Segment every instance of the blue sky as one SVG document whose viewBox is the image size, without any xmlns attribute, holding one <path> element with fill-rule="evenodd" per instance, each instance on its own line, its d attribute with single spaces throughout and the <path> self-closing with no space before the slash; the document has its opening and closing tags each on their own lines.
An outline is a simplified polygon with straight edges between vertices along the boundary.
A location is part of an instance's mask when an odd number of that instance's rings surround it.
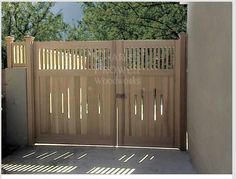
<svg viewBox="0 0 236 179">
<path fill-rule="evenodd" d="M 74 2 L 56 2 L 55 6 L 50 10 L 54 13 L 60 12 L 58 11 L 62 10 L 63 17 L 65 22 L 71 24 L 72 24 L 78 20 L 81 20 L 83 16 L 83 12 L 81 6 L 82 3 Z"/>
</svg>

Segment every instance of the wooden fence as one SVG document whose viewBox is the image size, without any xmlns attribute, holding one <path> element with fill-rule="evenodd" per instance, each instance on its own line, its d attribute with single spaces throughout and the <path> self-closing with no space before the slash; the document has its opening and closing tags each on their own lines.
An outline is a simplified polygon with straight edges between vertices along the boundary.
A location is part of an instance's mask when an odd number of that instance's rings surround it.
<svg viewBox="0 0 236 179">
<path fill-rule="evenodd" d="M 48 42 L 34 42 L 32 37 L 26 37 L 25 42 L 14 42 L 13 37 L 7 37 L 8 68 L 27 68 L 27 80 L 29 143 L 41 142 L 46 143 L 67 143 L 90 144 L 126 145 L 147 146 L 177 147 L 185 150 L 186 134 L 186 59 L 185 51 L 186 35 L 181 32 L 179 40 L 130 40 L 108 41 L 80 41 L 60 42 L 56 41 Z"/>
</svg>

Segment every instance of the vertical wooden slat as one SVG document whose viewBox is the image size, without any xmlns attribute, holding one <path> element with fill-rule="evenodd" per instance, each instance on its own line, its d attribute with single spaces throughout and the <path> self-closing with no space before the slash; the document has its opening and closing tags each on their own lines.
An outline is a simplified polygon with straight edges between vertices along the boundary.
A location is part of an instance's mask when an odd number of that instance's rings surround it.
<svg viewBox="0 0 236 179">
<path fill-rule="evenodd" d="M 71 49 L 71 69 L 73 69 L 74 71 L 75 67 L 75 49 Z"/>
<path fill-rule="evenodd" d="M 128 56 L 128 52 L 127 48 L 124 48 L 124 61 L 125 65 L 124 63 L 125 67 L 125 70 L 129 69 L 128 68 L 129 63 L 128 62 L 128 58 L 129 60 Z"/>
<path fill-rule="evenodd" d="M 59 108 L 58 116 L 58 120 L 59 134 L 64 134 L 64 110 L 62 114 L 62 107 L 63 109 L 65 108 L 64 105 L 64 94 L 65 96 L 63 88 L 64 83 L 63 78 L 64 77 L 59 77 L 58 82 L 58 88 L 59 92 L 58 97 L 58 110 Z M 63 59 L 61 57 L 61 52 L 59 56 L 60 58 L 60 60 Z M 63 95 L 63 100 L 62 98 Z M 60 62 L 61 65 L 61 61 Z"/>
<path fill-rule="evenodd" d="M 61 49 L 59 49 L 57 50 L 58 62 L 58 69 L 61 70 L 62 68 L 62 53 Z"/>
<path fill-rule="evenodd" d="M 80 82 L 81 86 L 80 86 L 82 90 L 82 100 L 81 98 L 82 104 L 82 112 L 81 127 L 81 133 L 82 135 L 86 135 L 87 133 L 87 117 L 86 110 L 87 94 L 87 81 L 86 77 L 82 77 L 81 75 Z"/>
<path fill-rule="evenodd" d="M 158 69 L 162 69 L 162 54 L 161 56 L 162 50 L 160 46 L 158 48 Z"/>
<path fill-rule="evenodd" d="M 60 109 L 58 103 L 59 103 L 58 100 L 60 98 L 60 94 L 58 88 L 58 78 L 56 77 L 53 78 L 52 93 L 52 114 L 54 122 L 55 128 L 55 133 L 58 134 L 59 134 L 59 118 L 58 116 L 60 115 L 58 115 L 60 111 Z"/>
<path fill-rule="evenodd" d="M 169 61 L 168 51 L 168 47 L 165 47 L 165 59 L 166 57 L 165 65 L 165 69 L 168 69 Z"/>
<path fill-rule="evenodd" d="M 41 77 L 39 78 L 40 90 L 40 98 L 39 96 L 40 102 L 40 126 L 36 126 L 39 127 L 40 127 L 40 133 L 49 133 L 49 129 L 47 123 L 47 119 L 46 106 L 47 108 L 46 103 L 47 103 L 46 86 L 46 77 Z"/>
<path fill-rule="evenodd" d="M 77 47 L 75 50 L 75 69 L 78 70 L 79 68 L 79 55 Z"/>
<path fill-rule="evenodd" d="M 141 48 L 141 69 L 144 69 L 144 48 Z"/>
<path fill-rule="evenodd" d="M 72 53 L 73 49 L 69 49 L 68 52 L 69 50 L 68 59 L 69 57 L 69 62 L 68 69 L 71 69 L 69 70 L 73 69 L 73 51 Z"/>
<path fill-rule="evenodd" d="M 154 54 L 153 48 L 149 48 L 150 50 L 150 56 L 149 60 L 150 58 L 149 66 L 150 64 L 149 69 L 153 69 L 154 67 L 153 56 L 154 58 L 153 52 Z"/>
<path fill-rule="evenodd" d="M 25 45 L 23 47 L 23 56 L 24 64 L 27 64 L 26 54 Z"/>
<path fill-rule="evenodd" d="M 173 65 L 174 55 L 173 57 L 174 53 L 174 48 L 172 47 L 170 47 L 170 69 L 173 69 Z"/>
<path fill-rule="evenodd" d="M 58 62 L 57 49 L 53 49 L 52 52 L 53 50 L 53 55 L 54 63 L 53 70 L 57 70 L 58 68 Z"/>
<path fill-rule="evenodd" d="M 18 54 L 19 49 L 18 51 L 18 45 L 15 45 L 15 54 L 16 64 L 19 64 L 19 60 L 18 56 L 19 52 Z"/>
<path fill-rule="evenodd" d="M 83 69 L 82 68 L 82 64 L 81 66 L 82 63 L 82 59 L 81 61 L 82 58 L 81 53 L 81 49 L 77 49 L 77 65 L 79 70 Z"/>
<path fill-rule="evenodd" d="M 51 50 L 51 62 L 52 60 L 51 66 L 51 70 L 55 70 L 55 61 L 54 50 Z"/>
<path fill-rule="evenodd" d="M 46 53 L 47 51 L 46 56 L 47 66 L 47 70 L 51 69 L 50 68 L 50 50 L 48 48 L 47 50 Z"/>
<path fill-rule="evenodd" d="M 23 52 L 22 45 L 19 45 L 19 49 L 20 53 L 19 52 L 20 60 L 20 64 L 23 64 Z"/>
<path fill-rule="evenodd" d="M 87 70 L 88 68 L 88 59 L 87 52 L 87 48 L 83 48 L 83 58 L 84 56 L 83 60 L 84 66 L 84 70 Z"/>
<path fill-rule="evenodd" d="M 168 69 L 168 49 L 169 48 L 165 47 L 165 69 Z"/>
<path fill-rule="evenodd" d="M 43 47 L 42 49 L 41 53 L 42 51 L 41 57 L 41 61 L 43 71 L 45 68 L 46 70 L 45 63 L 45 49 Z"/>
<path fill-rule="evenodd" d="M 76 126 L 75 109 L 75 89 L 74 91 L 75 87 L 75 79 L 74 77 L 70 77 L 69 82 L 69 84 L 67 90 L 69 89 L 69 94 L 67 93 L 69 95 L 68 98 L 69 105 L 68 108 L 68 113 L 70 114 L 70 118 L 68 120 L 68 133 L 74 135 L 72 134 L 76 134 Z"/>
<path fill-rule="evenodd" d="M 96 48 L 94 52 L 95 60 L 95 64 L 94 62 L 95 65 L 95 69 L 98 69 L 98 49 Z"/>
<path fill-rule="evenodd" d="M 154 65 L 154 70 L 158 69 L 157 68 L 157 48 L 155 46 L 154 50 L 153 54 L 154 53 L 153 59 Z"/>
<path fill-rule="evenodd" d="M 68 118 L 68 90 L 69 82 L 67 77 L 63 77 L 63 92 L 64 96 L 63 101 L 64 111 L 63 118 L 64 134 L 69 134 Z"/>
<path fill-rule="evenodd" d="M 70 64 L 70 49 L 66 49 L 66 69 L 69 70 Z"/>
<path fill-rule="evenodd" d="M 161 92 L 162 87 L 161 78 L 163 77 L 156 77 L 156 80 L 155 87 L 157 90 L 156 99 L 157 97 L 156 101 L 157 99 L 156 106 L 157 104 L 156 116 L 155 131 L 155 136 L 158 136 L 156 137 L 161 138 L 162 132 L 162 120 L 163 122 L 161 115 L 161 102 L 160 104 L 161 99 L 160 97 L 162 94 L 162 90 Z"/>
<path fill-rule="evenodd" d="M 92 70 L 93 68 L 93 49 L 91 48 L 89 48 L 89 54 L 88 52 L 89 58 L 89 69 Z"/>
<path fill-rule="evenodd" d="M 109 49 L 105 48 L 104 49 L 104 69 L 106 69 L 107 71 L 108 67 L 108 59 L 107 50 Z"/>
<path fill-rule="evenodd" d="M 53 101 L 55 100 L 54 95 L 55 95 L 54 90 L 54 79 L 51 75 L 49 78 L 49 90 L 48 88 L 49 94 L 49 116 L 51 128 L 51 133 L 56 133 L 56 125 L 55 114 L 54 116 L 55 112 L 53 109 L 54 108 Z"/>
<path fill-rule="evenodd" d="M 88 63 L 87 62 L 86 49 L 87 48 L 83 48 L 83 69 L 86 70 L 87 69 L 87 65 Z"/>
<path fill-rule="evenodd" d="M 93 49 L 95 48 L 91 49 L 91 58 L 92 56 L 91 61 L 91 69 L 95 69 L 95 49 Z"/>
<path fill-rule="evenodd" d="M 76 131 L 77 135 L 81 135 L 81 126 L 80 111 L 80 77 L 75 77 L 75 89 L 74 87 L 75 95 L 75 113 L 76 127 Z M 77 62 L 77 59 L 76 60 Z"/>
<path fill-rule="evenodd" d="M 98 102 L 98 98 L 97 98 L 99 90 L 97 88 L 96 82 L 94 77 L 88 77 L 87 86 L 87 91 L 85 103 L 85 109 L 86 107 L 87 103 L 89 108 L 87 116 L 88 126 L 87 124 L 88 130 L 88 135 L 99 135 L 99 122 L 100 122 L 98 118 L 98 110 L 97 106 Z"/>
<path fill-rule="evenodd" d="M 167 138 L 169 134 L 169 121 L 168 114 L 169 108 L 168 110 L 169 102 L 168 91 L 169 85 L 169 81 L 168 76 L 164 77 L 162 79 L 163 89 L 162 87 L 163 97 L 163 118 L 162 116 L 163 124 L 162 122 L 163 126 L 163 134 L 164 138 Z"/>
<path fill-rule="evenodd" d="M 61 58 L 62 56 L 61 63 L 61 69 L 65 70 L 66 61 L 65 56 L 65 49 L 61 49 Z"/>
<path fill-rule="evenodd" d="M 87 55 L 88 61 L 88 65 L 87 65 L 89 70 L 93 69 L 91 67 L 91 48 L 88 48 L 87 51 L 88 51 Z"/>
<path fill-rule="evenodd" d="M 104 96 L 106 96 L 102 94 L 104 94 L 104 90 L 105 86 L 101 84 L 99 84 L 100 87 L 99 88 L 97 97 L 96 95 L 97 99 L 97 105 L 95 106 L 97 109 L 97 114 L 99 122 L 99 134 L 100 136 L 104 136 L 104 131 L 105 125 L 104 121 L 105 121 L 104 109 L 105 109 L 109 110 L 103 106 L 107 103 L 104 102 Z M 100 110 L 99 108 L 100 105 Z"/>
<path fill-rule="evenodd" d="M 44 48 L 43 56 L 44 54 L 43 62 L 43 66 L 45 67 L 43 67 L 45 71 L 47 68 L 47 49 Z"/>
<path fill-rule="evenodd" d="M 141 69 L 140 68 L 140 48 L 137 48 L 137 70 Z"/>
<path fill-rule="evenodd" d="M 159 66 L 160 62 L 160 53 L 159 46 L 156 50 L 156 63 L 157 69 L 160 69 L 160 64 Z"/>
<path fill-rule="evenodd" d="M 12 65 L 16 64 L 16 47 L 13 43 L 12 46 Z"/>
<path fill-rule="evenodd" d="M 87 62 L 86 53 L 86 49 L 84 48 L 82 49 L 83 59 L 83 70 L 86 70 L 87 68 Z"/>
<path fill-rule="evenodd" d="M 47 70 L 50 70 L 50 61 L 51 63 L 50 54 L 50 50 L 48 48 L 47 50 L 46 58 L 47 62 Z"/>
<path fill-rule="evenodd" d="M 100 51 L 100 66 L 101 68 L 99 69 L 103 70 L 104 68 L 104 61 L 103 48 L 101 48 Z"/>
<path fill-rule="evenodd" d="M 47 51 L 49 50 L 45 49 L 44 55 L 45 63 L 45 70 L 48 69 L 48 59 L 47 55 L 48 55 Z"/>
<path fill-rule="evenodd" d="M 129 70 L 132 69 L 132 53 L 131 48 L 127 48 L 128 53 L 128 57 L 129 61 L 128 59 L 129 62 L 128 65 L 129 63 L 128 68 Z"/>
<path fill-rule="evenodd" d="M 41 63 L 42 59 L 41 61 L 42 57 L 42 49 L 38 49 L 38 55 L 36 52 L 35 55 L 36 58 L 35 58 L 37 61 L 38 66 L 37 66 L 36 70 L 42 70 L 42 61 Z"/>
<path fill-rule="evenodd" d="M 17 45 L 14 45 L 14 60 L 15 62 L 13 63 L 17 64 Z"/>
<path fill-rule="evenodd" d="M 141 85 L 136 85 L 137 102 L 137 110 L 136 121 L 138 125 L 137 129 L 138 131 L 138 136 L 141 137 L 142 135 L 142 128 L 141 113 L 141 92 L 140 94 L 141 90 Z M 136 79 L 140 80 L 141 83 L 141 78 L 138 78 Z"/>
<path fill-rule="evenodd" d="M 83 62 L 83 57 L 84 59 L 83 55 L 82 51 L 83 53 L 83 49 L 79 48 L 81 49 L 77 49 L 79 50 L 79 69 L 82 70 L 84 65 Z"/>
<path fill-rule="evenodd" d="M 12 45 L 14 46 L 13 51 L 14 49 L 13 59 L 14 57 L 14 64 L 17 64 L 17 45 Z"/>
<path fill-rule="evenodd" d="M 134 89 L 134 86 L 132 85 L 130 85 L 130 112 L 131 128 L 132 132 L 131 133 L 133 134 L 131 134 L 134 138 L 136 135 L 136 122 L 134 112 L 134 91 L 135 93 Z"/>
<path fill-rule="evenodd" d="M 52 120 L 50 112 L 50 100 L 51 84 L 51 77 L 49 76 L 48 75 L 45 79 L 45 99 L 46 97 L 45 102 L 46 100 L 45 104 L 46 108 L 45 110 L 46 116 L 46 124 L 48 128 L 48 133 L 51 134 L 54 132 L 53 127 L 54 127 L 52 123 Z"/>
<path fill-rule="evenodd" d="M 65 53 L 66 59 L 65 57 L 66 61 L 66 69 L 68 70 L 69 69 L 70 61 L 70 50 L 69 49 L 65 49 Z"/>
<path fill-rule="evenodd" d="M 141 135 L 141 127 L 140 112 L 140 104 L 141 100 L 140 99 L 139 90 L 140 86 L 139 85 L 135 83 L 133 86 L 134 88 L 134 113 L 135 125 L 132 127 L 135 127 L 135 136 L 140 137 Z M 138 77 L 136 77 L 134 78 L 138 81 L 139 80 Z"/>
<path fill-rule="evenodd" d="M 170 69 L 170 59 L 171 61 L 170 53 L 170 49 L 171 48 L 167 47 L 167 57 L 168 61 L 167 59 L 167 65 L 166 69 Z"/>
<path fill-rule="evenodd" d="M 146 137 L 147 135 L 147 131 L 148 133 L 147 129 L 148 125 L 147 127 L 148 116 L 149 118 L 149 113 L 148 108 L 149 110 L 148 104 L 149 106 L 148 101 L 149 101 L 148 96 L 148 82 L 146 77 L 142 77 L 143 87 L 142 89 L 143 93 L 142 91 L 143 95 L 143 113 L 142 128 L 142 137 Z"/>
<path fill-rule="evenodd" d="M 149 67 L 149 63 L 148 59 L 149 57 L 148 52 L 148 48 L 145 48 L 144 54 L 145 60 L 145 69 L 147 70 Z"/>
<path fill-rule="evenodd" d="M 173 147 L 174 145 L 174 137 L 173 133 L 174 129 L 174 103 L 173 105 L 174 99 L 174 83 L 173 76 L 170 76 L 169 79 L 169 85 L 168 94 L 169 98 L 168 105 L 169 103 L 168 108 L 168 119 L 169 125 L 168 123 L 169 127 L 169 133 L 168 133 L 171 138 L 173 139 L 172 142 Z"/>
<path fill-rule="evenodd" d="M 155 122 L 154 120 L 154 101 L 155 97 L 154 95 L 155 91 L 154 93 L 155 85 L 155 79 L 154 77 L 150 77 L 149 80 L 149 111 L 148 126 L 148 136 L 150 137 L 154 137 L 154 128 L 156 120 Z"/>
<path fill-rule="evenodd" d="M 112 96 L 111 91 L 112 89 L 113 91 L 111 84 L 108 85 L 103 85 L 102 98 L 102 105 L 100 106 L 104 106 L 101 109 L 101 113 L 103 118 L 104 117 L 103 121 L 103 125 L 104 129 L 103 130 L 103 134 L 106 136 L 112 136 L 111 129 L 112 131 L 111 124 L 111 120 L 115 120 L 112 115 L 112 109 L 116 107 L 111 105 L 113 104 L 111 102 L 113 98 L 113 102 L 115 102 L 114 96 Z"/>
<path fill-rule="evenodd" d="M 135 60 L 136 55 L 135 52 L 135 48 L 131 48 L 131 52 L 132 58 L 131 56 L 132 62 L 132 69 L 135 70 L 136 66 L 135 62 L 136 64 L 136 58 Z"/>
</svg>

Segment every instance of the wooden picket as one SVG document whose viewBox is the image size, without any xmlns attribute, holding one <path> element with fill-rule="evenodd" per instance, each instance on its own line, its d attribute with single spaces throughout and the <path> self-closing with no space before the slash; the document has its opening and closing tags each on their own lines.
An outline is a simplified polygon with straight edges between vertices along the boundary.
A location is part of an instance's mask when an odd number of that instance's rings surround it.
<svg viewBox="0 0 236 179">
<path fill-rule="evenodd" d="M 185 150 L 186 116 L 186 79 L 185 34 L 181 33 L 179 40 L 133 40 L 103 41 L 39 42 L 34 42 L 32 38 L 27 37 L 25 42 L 14 42 L 13 38 L 7 37 L 8 68 L 27 68 L 27 76 L 28 116 L 30 143 L 65 143 L 88 144 L 126 145 L 147 146 L 176 147 Z"/>
</svg>

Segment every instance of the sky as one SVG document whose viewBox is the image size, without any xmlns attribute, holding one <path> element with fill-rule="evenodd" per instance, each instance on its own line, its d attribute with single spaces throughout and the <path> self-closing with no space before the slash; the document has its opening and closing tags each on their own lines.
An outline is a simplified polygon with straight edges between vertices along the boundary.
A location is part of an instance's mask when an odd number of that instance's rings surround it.
<svg viewBox="0 0 236 179">
<path fill-rule="evenodd" d="M 56 2 L 54 7 L 50 10 L 54 13 L 56 13 L 62 10 L 63 17 L 65 22 L 71 24 L 71 25 L 77 21 L 77 20 L 81 20 L 83 16 L 83 11 L 81 7 L 81 4 L 83 3 L 73 2 Z"/>
</svg>

